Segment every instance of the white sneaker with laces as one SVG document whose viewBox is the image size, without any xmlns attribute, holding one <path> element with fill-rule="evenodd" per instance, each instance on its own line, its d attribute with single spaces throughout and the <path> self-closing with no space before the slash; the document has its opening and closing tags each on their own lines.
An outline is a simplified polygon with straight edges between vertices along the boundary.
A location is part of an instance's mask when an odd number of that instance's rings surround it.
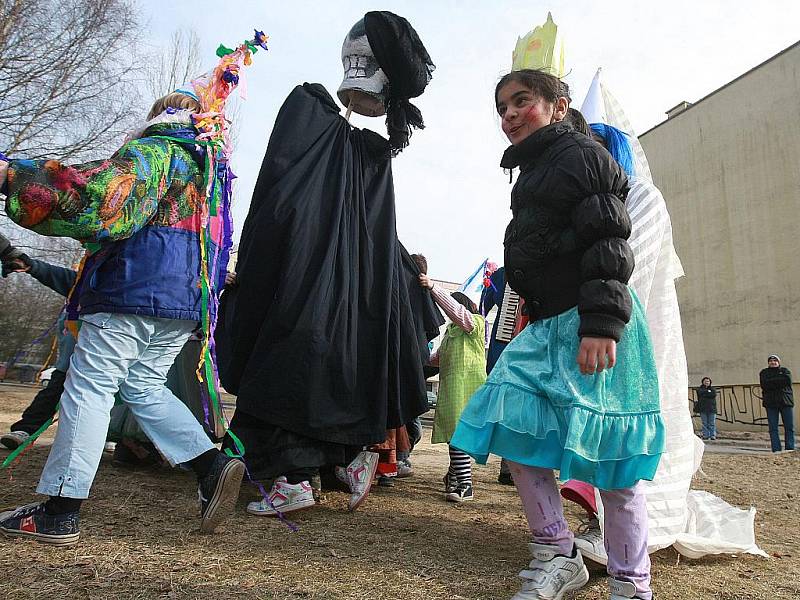
<svg viewBox="0 0 800 600">
<path fill-rule="evenodd" d="M 337 478 L 346 483 L 350 487 L 351 495 L 349 502 L 349 510 L 354 511 L 362 504 L 368 495 L 376 475 L 379 461 L 379 454 L 374 452 L 362 451 L 345 469 L 337 468 L 336 473 Z"/>
<path fill-rule="evenodd" d="M 24 443 L 31 435 L 24 431 L 12 431 L 0 437 L 0 443 L 8 449 L 10 450 L 14 450 Z"/>
<path fill-rule="evenodd" d="M 605 549 L 603 536 L 598 519 L 595 517 L 582 522 L 575 537 L 574 542 L 585 558 L 601 565 L 606 566 L 608 562 L 607 554 Z"/>
<path fill-rule="evenodd" d="M 269 494 L 269 504 L 264 498 L 260 501 L 248 503 L 247 512 L 258 516 L 277 516 L 277 512 L 286 513 L 303 509 L 315 505 L 313 491 L 308 481 L 304 481 L 298 484 L 288 484 L 286 477 L 282 476 L 275 480 Z"/>
<path fill-rule="evenodd" d="M 636 587 L 632 582 L 611 578 L 609 581 L 609 586 L 611 593 L 610 600 L 624 600 L 641 598 L 635 594 L 637 593 Z"/>
<path fill-rule="evenodd" d="M 520 572 L 519 576 L 523 581 L 520 591 L 515 594 L 511 600 L 561 600 L 569 593 L 583 587 L 589 581 L 589 574 L 584 564 L 580 550 L 574 548 L 574 557 L 569 557 L 559 554 L 556 546 L 534 543 L 530 543 L 529 548 L 533 558 L 528 568 Z"/>
</svg>

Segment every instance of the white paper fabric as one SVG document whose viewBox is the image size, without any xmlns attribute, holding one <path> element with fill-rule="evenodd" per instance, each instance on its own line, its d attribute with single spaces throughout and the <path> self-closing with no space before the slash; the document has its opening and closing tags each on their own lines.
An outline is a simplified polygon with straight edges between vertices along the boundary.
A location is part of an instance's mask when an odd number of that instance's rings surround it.
<svg viewBox="0 0 800 600">
<path fill-rule="evenodd" d="M 631 188 L 626 203 L 633 225 L 629 241 L 635 256 L 636 266 L 630 282 L 643 304 L 651 334 L 658 373 L 662 415 L 666 430 L 666 447 L 654 480 L 642 483 L 645 491 L 649 518 L 649 550 L 653 552 L 672 545 L 682 554 L 694 559 L 709 554 L 746 552 L 766 556 L 755 544 L 754 527 L 755 508 L 745 511 L 732 506 L 708 492 L 690 490 L 691 480 L 701 463 L 704 446 L 694 433 L 688 402 L 688 375 L 678 302 L 674 281 L 685 273 L 673 245 L 671 222 L 662 194 L 649 180 L 636 177 L 631 180 Z"/>
</svg>

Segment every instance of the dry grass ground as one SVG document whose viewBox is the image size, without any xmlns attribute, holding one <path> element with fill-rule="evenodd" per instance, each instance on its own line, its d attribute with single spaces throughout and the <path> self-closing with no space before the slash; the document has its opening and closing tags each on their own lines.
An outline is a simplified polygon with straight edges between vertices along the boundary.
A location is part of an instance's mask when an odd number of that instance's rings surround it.
<svg viewBox="0 0 800 600">
<path fill-rule="evenodd" d="M 322 505 L 295 517 L 301 531 L 293 534 L 275 520 L 247 516 L 243 504 L 257 496 L 250 488 L 243 490 L 236 513 L 218 535 L 204 536 L 197 533 L 195 487 L 191 475 L 167 469 L 154 473 L 133 473 L 117 470 L 104 460 L 93 489 L 93 496 L 82 512 L 82 543 L 66 550 L 0 538 L 0 598 L 138 599 L 161 598 L 192 599 L 402 599 L 509 599 L 517 587 L 516 573 L 526 564 L 526 525 L 514 489 L 496 484 L 497 463 L 476 468 L 476 501 L 458 506 L 444 503 L 439 482 L 446 464 L 446 449 L 423 442 L 413 458 L 417 476 L 398 482 L 394 488 L 376 488 L 364 506 L 353 515 L 346 512 L 346 495 L 328 492 Z M 800 598 L 800 557 L 795 549 L 800 537 L 798 455 L 758 456 L 710 455 L 703 464 L 706 475 L 695 484 L 741 506 L 757 506 L 757 541 L 773 557 L 769 560 L 748 556 L 680 560 L 671 548 L 653 556 L 654 586 L 658 600 L 674 599 L 761 600 Z M 48 449 L 40 445 L 24 456 L 11 475 L 0 471 L 0 507 L 29 503 Z M 35 389 L 1 386 L 0 391 L 0 428 L 5 430 L 32 396 Z M 603 573 L 595 573 L 589 585 L 574 597 L 583 600 L 607 599 Z M 577 512 L 570 511 L 570 519 L 576 522 Z"/>
</svg>

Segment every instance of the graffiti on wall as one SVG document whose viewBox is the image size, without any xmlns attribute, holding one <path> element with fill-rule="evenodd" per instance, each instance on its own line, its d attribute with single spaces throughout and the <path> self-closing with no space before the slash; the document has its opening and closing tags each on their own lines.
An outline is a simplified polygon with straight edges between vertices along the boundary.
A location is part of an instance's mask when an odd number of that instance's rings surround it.
<svg viewBox="0 0 800 600">
<path fill-rule="evenodd" d="M 766 411 L 762 406 L 762 393 L 761 386 L 757 384 L 751 385 L 712 386 L 717 390 L 717 419 L 722 422 L 768 427 Z M 692 405 L 697 399 L 696 388 L 690 388 L 690 401 Z"/>
</svg>

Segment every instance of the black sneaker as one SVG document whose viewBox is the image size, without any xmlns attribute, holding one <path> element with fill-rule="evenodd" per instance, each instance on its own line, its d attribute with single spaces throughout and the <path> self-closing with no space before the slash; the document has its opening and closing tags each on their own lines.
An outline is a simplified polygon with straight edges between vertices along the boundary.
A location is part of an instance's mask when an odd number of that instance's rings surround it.
<svg viewBox="0 0 800 600">
<path fill-rule="evenodd" d="M 471 483 L 461 483 L 452 491 L 446 495 L 446 499 L 449 501 L 458 503 L 466 501 L 473 500 L 473 487 Z"/>
<path fill-rule="evenodd" d="M 56 515 L 46 515 L 44 503 L 32 503 L 13 510 L 0 513 L 0 532 L 9 537 L 20 537 L 33 539 L 41 543 L 63 546 L 74 545 L 79 541 L 79 511 Z"/>
<path fill-rule="evenodd" d="M 378 486 L 385 487 L 394 487 L 395 485 L 393 477 L 389 477 L 384 475 L 378 476 L 377 482 Z"/>
<path fill-rule="evenodd" d="M 142 469 L 159 469 L 163 463 L 163 459 L 155 447 L 152 443 L 142 443 L 122 441 L 116 444 L 112 457 L 112 465 L 118 468 L 135 470 Z"/>
<path fill-rule="evenodd" d="M 229 457 L 220 451 L 215 460 L 208 475 L 199 481 L 198 490 L 201 512 L 201 519 L 200 532 L 212 533 L 232 512 L 236 502 L 245 470 L 244 464 L 240 459 Z"/>
</svg>

